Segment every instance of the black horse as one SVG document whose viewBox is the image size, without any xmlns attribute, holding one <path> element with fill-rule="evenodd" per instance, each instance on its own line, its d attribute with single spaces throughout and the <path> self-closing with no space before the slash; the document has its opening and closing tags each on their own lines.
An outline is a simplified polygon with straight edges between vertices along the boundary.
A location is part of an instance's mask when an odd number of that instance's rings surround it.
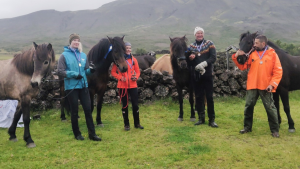
<svg viewBox="0 0 300 169">
<path fill-rule="evenodd" d="M 96 45 L 92 47 L 87 56 L 89 61 L 94 63 L 96 67 L 96 71 L 92 75 L 87 77 L 88 83 L 89 92 L 91 100 L 91 107 L 93 112 L 94 106 L 94 95 L 97 94 L 97 114 L 96 121 L 98 126 L 103 126 L 101 119 L 101 113 L 103 98 L 107 85 L 109 78 L 109 70 L 111 63 L 115 63 L 121 72 L 126 72 L 128 68 L 126 61 L 124 57 L 125 49 L 125 45 L 123 40 L 124 36 L 120 37 L 109 38 L 111 37 L 101 39 Z M 65 107 L 68 113 L 69 105 L 65 101 Z M 61 117 L 66 117 L 62 108 Z M 63 87 L 63 83 L 61 83 L 61 92 L 63 92 Z"/>
<path fill-rule="evenodd" d="M 295 132 L 294 123 L 290 113 L 289 98 L 289 91 L 298 90 L 300 89 L 300 77 L 299 79 L 300 71 L 300 57 L 298 56 L 292 56 L 290 55 L 285 51 L 281 49 L 273 43 L 269 41 L 268 40 L 267 45 L 273 48 L 277 54 L 280 60 L 282 66 L 283 72 L 282 78 L 276 91 L 273 96 L 278 115 L 278 121 L 280 125 L 281 123 L 281 118 L 279 110 L 279 95 L 281 99 L 284 107 L 284 110 L 287 116 L 289 127 L 289 132 Z M 240 49 L 247 53 L 250 51 L 253 46 L 254 41 L 255 37 L 259 34 L 255 33 L 252 34 L 248 32 L 245 33 L 241 34 L 240 41 L 239 45 Z M 243 60 L 245 59 L 240 59 Z"/>
<path fill-rule="evenodd" d="M 182 121 L 183 119 L 183 99 L 182 90 L 184 87 L 188 87 L 189 91 L 189 101 L 191 108 L 191 112 L 190 121 L 195 121 L 194 101 L 193 94 L 193 89 L 190 76 L 190 71 L 188 67 L 187 61 L 189 54 L 186 53 L 187 49 L 187 39 L 184 35 L 183 37 L 179 38 L 181 37 L 170 38 L 171 43 L 170 46 L 171 51 L 170 52 L 171 58 L 170 56 L 173 73 L 173 79 L 175 80 L 177 89 L 179 102 L 180 106 L 180 110 L 179 114 L 178 121 Z"/>
<path fill-rule="evenodd" d="M 150 68 L 156 60 L 156 54 L 153 52 L 149 52 L 147 55 L 135 56 L 136 60 L 137 59 L 139 66 L 140 69 L 144 70 Z"/>
</svg>

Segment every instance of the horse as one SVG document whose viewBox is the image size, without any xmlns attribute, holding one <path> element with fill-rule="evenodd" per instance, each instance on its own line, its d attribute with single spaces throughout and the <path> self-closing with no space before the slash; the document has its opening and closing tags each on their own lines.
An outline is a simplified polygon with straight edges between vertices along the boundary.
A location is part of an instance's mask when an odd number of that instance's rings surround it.
<svg viewBox="0 0 300 169">
<path fill-rule="evenodd" d="M 33 43 L 34 47 L 19 54 L 16 54 L 13 58 L 8 60 L 0 61 L 0 69 L 1 73 L 0 78 L 0 100 L 5 100 L 9 99 L 14 100 L 18 100 L 18 103 L 12 124 L 7 131 L 10 136 L 9 140 L 14 142 L 18 141 L 16 134 L 16 127 L 19 120 L 23 113 L 24 130 L 24 134 L 23 138 L 25 141 L 28 148 L 37 147 L 31 137 L 29 126 L 30 122 L 30 109 L 31 99 L 37 96 L 39 92 L 39 86 L 43 78 L 50 74 L 54 67 L 55 63 L 55 55 L 51 43 L 47 44 L 37 45 L 34 41 Z"/>
<path fill-rule="evenodd" d="M 183 119 L 183 99 L 182 90 L 185 86 L 188 87 L 189 91 L 189 101 L 191 109 L 191 112 L 190 121 L 195 121 L 194 101 L 193 93 L 193 89 L 191 81 L 191 74 L 189 69 L 188 66 L 187 60 L 189 55 L 186 51 L 187 51 L 187 39 L 184 35 L 183 37 L 180 37 L 170 38 L 171 43 L 170 44 L 170 60 L 173 72 L 173 78 L 175 81 L 178 94 L 178 98 L 180 106 L 180 110 L 179 114 L 178 121 L 182 121 Z"/>
<path fill-rule="evenodd" d="M 151 67 L 152 70 L 156 70 L 161 72 L 166 71 L 171 75 L 173 74 L 173 71 L 172 66 L 170 60 L 171 60 L 170 58 L 170 54 L 166 54 L 157 59 Z"/>
<path fill-rule="evenodd" d="M 273 48 L 277 54 L 281 63 L 283 71 L 282 78 L 275 93 L 273 95 L 274 102 L 275 106 L 277 109 L 278 121 L 280 125 L 282 122 L 279 109 L 279 95 L 281 99 L 288 121 L 289 127 L 288 131 L 291 132 L 295 132 L 294 123 L 294 122 L 291 116 L 289 102 L 289 91 L 299 90 L 300 88 L 300 80 L 299 76 L 300 72 L 300 67 L 297 65 L 300 65 L 300 56 L 292 56 L 285 51 L 281 49 L 272 42 L 268 40 L 267 45 Z M 257 32 L 252 34 L 249 32 L 248 32 L 241 34 L 239 46 L 241 51 L 242 49 L 246 54 L 250 51 L 253 46 L 255 37 L 259 34 Z"/>
<path fill-rule="evenodd" d="M 92 47 L 87 56 L 88 60 L 93 63 L 96 67 L 95 72 L 91 75 L 87 77 L 88 83 L 89 94 L 90 94 L 92 113 L 94 108 L 94 95 L 97 94 L 97 113 L 96 122 L 98 126 L 104 126 L 101 120 L 101 113 L 103 98 L 107 85 L 109 78 L 109 69 L 112 63 L 115 63 L 121 72 L 126 72 L 128 68 L 124 55 L 125 51 L 125 44 L 123 40 L 124 36 L 122 37 L 117 37 L 111 38 L 109 37 L 101 39 L 97 44 Z M 68 113 L 70 109 L 68 103 L 64 101 L 65 107 Z M 62 107 L 61 117 L 65 117 L 64 111 Z M 61 85 L 61 93 L 63 89 L 63 85 Z"/>
<path fill-rule="evenodd" d="M 143 70 L 147 69 L 152 66 L 156 59 L 156 54 L 154 52 L 149 52 L 147 55 L 135 56 L 136 60 L 137 59 L 139 66 L 139 68 Z"/>
</svg>

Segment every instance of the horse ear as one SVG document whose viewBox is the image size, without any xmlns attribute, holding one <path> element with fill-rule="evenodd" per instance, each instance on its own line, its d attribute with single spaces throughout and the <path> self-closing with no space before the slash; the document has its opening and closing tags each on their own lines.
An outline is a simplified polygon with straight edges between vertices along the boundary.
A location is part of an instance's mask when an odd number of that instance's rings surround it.
<svg viewBox="0 0 300 169">
<path fill-rule="evenodd" d="M 107 36 L 108 39 L 111 44 L 113 41 L 113 39 Z"/>
<path fill-rule="evenodd" d="M 52 46 L 50 42 L 47 46 L 47 48 L 50 52 L 52 50 Z"/>
<path fill-rule="evenodd" d="M 173 42 L 174 38 L 173 40 L 171 37 L 169 37 L 171 42 Z"/>
<path fill-rule="evenodd" d="M 257 37 L 258 35 L 258 31 L 252 34 L 253 37 Z"/>
<path fill-rule="evenodd" d="M 124 34 L 123 37 L 121 39 L 123 40 L 125 36 Z"/>
<path fill-rule="evenodd" d="M 185 34 L 182 38 L 182 39 L 186 39 L 186 35 Z"/>
<path fill-rule="evenodd" d="M 34 41 L 33 44 L 35 48 L 35 50 L 38 46 Z"/>
</svg>

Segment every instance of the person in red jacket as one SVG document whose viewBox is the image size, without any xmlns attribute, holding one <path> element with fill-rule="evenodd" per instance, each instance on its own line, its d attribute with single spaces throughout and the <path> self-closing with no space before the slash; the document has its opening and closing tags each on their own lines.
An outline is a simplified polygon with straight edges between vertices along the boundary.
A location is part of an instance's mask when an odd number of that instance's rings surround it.
<svg viewBox="0 0 300 169">
<path fill-rule="evenodd" d="M 247 88 L 246 103 L 244 111 L 244 128 L 239 132 L 242 134 L 252 131 L 253 115 L 254 107 L 259 96 L 260 96 L 266 110 L 268 117 L 269 124 L 271 132 L 273 137 L 279 137 L 279 127 L 276 107 L 274 104 L 272 92 L 275 92 L 282 77 L 282 67 L 279 59 L 273 48 L 267 46 L 267 39 L 264 35 L 260 35 L 255 38 L 254 47 L 255 51 L 251 53 L 247 61 L 242 65 L 237 62 L 237 56 L 246 54 L 242 50 L 238 50 L 235 54 L 231 55 L 233 60 L 239 69 L 244 70 L 250 68 L 247 79 Z"/>
<path fill-rule="evenodd" d="M 119 90 L 119 94 L 122 101 L 122 113 L 124 121 L 124 128 L 126 131 L 130 130 L 130 126 L 128 116 L 128 95 L 130 95 L 132 106 L 134 122 L 134 126 L 135 128 L 144 129 L 144 127 L 140 125 L 139 113 L 138 100 L 137 79 L 139 78 L 140 74 L 139 66 L 137 61 L 136 58 L 131 55 L 131 44 L 128 42 L 125 43 L 126 48 L 126 52 L 124 56 L 128 65 L 128 69 L 127 72 L 123 73 L 120 72 L 115 64 L 114 63 L 111 72 L 112 76 L 116 78 L 118 81 L 117 87 Z"/>
</svg>

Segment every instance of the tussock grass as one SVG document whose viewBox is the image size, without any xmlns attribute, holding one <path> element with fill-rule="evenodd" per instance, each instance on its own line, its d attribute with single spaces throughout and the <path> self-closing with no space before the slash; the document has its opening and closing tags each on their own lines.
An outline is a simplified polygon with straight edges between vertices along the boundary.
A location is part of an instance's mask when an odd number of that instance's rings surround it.
<svg viewBox="0 0 300 169">
<path fill-rule="evenodd" d="M 207 124 L 199 126 L 194 126 L 194 122 L 189 121 L 190 111 L 188 101 L 184 100 L 184 122 L 177 122 L 179 107 L 177 102 L 167 99 L 148 104 L 140 105 L 140 114 L 141 124 L 146 128 L 143 130 L 133 128 L 132 112 L 130 116 L 131 131 L 124 131 L 120 105 L 103 105 L 102 117 L 105 127 L 96 127 L 96 133 L 104 140 L 100 142 L 89 141 L 83 112 L 81 108 L 79 123 L 82 134 L 86 138 L 83 142 L 75 140 L 71 129 L 70 120 L 64 123 L 60 121 L 59 110 L 54 109 L 46 112 L 42 112 L 41 121 L 31 121 L 31 134 L 38 147 L 31 149 L 26 148 L 23 140 L 23 128 L 17 128 L 18 142 L 8 142 L 7 129 L 0 129 L 0 168 L 126 168 L 299 168 L 300 138 L 299 130 L 300 118 L 299 92 L 292 92 L 290 101 L 292 116 L 295 122 L 296 133 L 288 133 L 288 126 L 285 113 L 281 113 L 283 120 L 280 130 L 280 138 L 271 138 L 266 112 L 260 99 L 255 107 L 253 132 L 242 135 L 238 131 L 243 128 L 243 113 L 245 100 L 235 97 L 219 98 L 215 99 L 216 121 L 220 128 L 211 128 Z M 93 115 L 95 122 L 95 111 Z"/>
</svg>

